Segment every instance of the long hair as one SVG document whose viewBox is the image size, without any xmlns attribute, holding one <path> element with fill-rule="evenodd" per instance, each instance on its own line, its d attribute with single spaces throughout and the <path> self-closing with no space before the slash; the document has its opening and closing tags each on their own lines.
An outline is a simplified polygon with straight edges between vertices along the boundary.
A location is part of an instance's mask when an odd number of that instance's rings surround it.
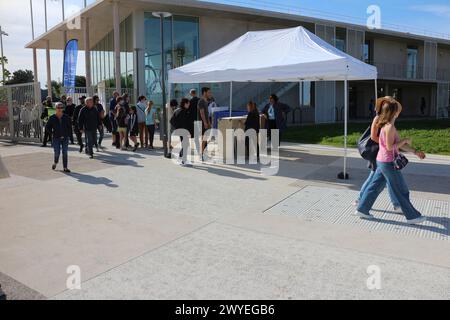
<svg viewBox="0 0 450 320">
<path fill-rule="evenodd" d="M 392 121 L 399 110 L 399 106 L 397 102 L 393 101 L 384 101 L 382 105 L 381 110 L 377 124 L 379 128 L 383 128 L 384 126 Z"/>
<path fill-rule="evenodd" d="M 255 111 L 257 112 L 258 111 L 256 103 L 252 102 L 254 101 L 249 101 L 247 104 L 247 105 L 249 108 L 250 112 L 255 112 Z"/>
</svg>

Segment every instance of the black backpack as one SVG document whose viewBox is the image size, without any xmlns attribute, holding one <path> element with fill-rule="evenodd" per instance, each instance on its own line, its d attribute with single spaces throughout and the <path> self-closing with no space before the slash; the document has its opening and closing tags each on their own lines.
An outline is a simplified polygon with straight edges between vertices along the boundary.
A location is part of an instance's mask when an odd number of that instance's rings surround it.
<svg viewBox="0 0 450 320">
<path fill-rule="evenodd" d="M 370 161 L 375 161 L 377 157 L 379 150 L 379 144 L 375 142 L 371 139 L 371 127 L 370 125 L 366 131 L 365 131 L 361 137 L 358 142 L 358 149 L 360 154 L 363 159 Z"/>
<path fill-rule="evenodd" d="M 176 109 L 171 119 L 170 118 L 170 123 L 173 127 L 174 129 L 178 129 L 182 127 L 182 115 L 183 109 L 181 108 L 177 108 L 179 109 Z"/>
</svg>

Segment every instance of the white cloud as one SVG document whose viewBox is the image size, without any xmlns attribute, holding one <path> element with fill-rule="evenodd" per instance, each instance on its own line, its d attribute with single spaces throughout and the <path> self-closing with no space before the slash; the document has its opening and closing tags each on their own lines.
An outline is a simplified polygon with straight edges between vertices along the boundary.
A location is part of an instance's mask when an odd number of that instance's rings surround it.
<svg viewBox="0 0 450 320">
<path fill-rule="evenodd" d="M 425 12 L 427 13 L 431 13 L 441 17 L 450 18 L 450 5 L 434 4 L 427 4 L 425 5 L 416 5 L 411 7 L 412 10 Z"/>
</svg>

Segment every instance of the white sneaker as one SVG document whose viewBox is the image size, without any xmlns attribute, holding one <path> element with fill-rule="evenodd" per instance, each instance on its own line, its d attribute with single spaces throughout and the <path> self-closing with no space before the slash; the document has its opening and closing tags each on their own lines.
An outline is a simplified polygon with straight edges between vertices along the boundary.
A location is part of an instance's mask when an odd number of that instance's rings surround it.
<svg viewBox="0 0 450 320">
<path fill-rule="evenodd" d="M 427 218 L 423 216 L 420 217 L 416 219 L 411 220 L 407 220 L 407 223 L 411 225 L 418 225 L 423 223 L 427 221 Z"/>
<path fill-rule="evenodd" d="M 365 214 L 361 212 L 357 211 L 355 213 L 356 217 L 357 216 L 364 219 L 373 220 L 374 218 L 374 216 L 370 214 Z"/>
<path fill-rule="evenodd" d="M 357 207 L 359 204 L 359 200 L 356 200 L 351 204 L 355 207 Z"/>
<path fill-rule="evenodd" d="M 394 205 L 393 209 L 394 213 L 399 214 L 403 214 L 403 212 L 401 208 L 402 207 L 395 207 Z"/>
</svg>

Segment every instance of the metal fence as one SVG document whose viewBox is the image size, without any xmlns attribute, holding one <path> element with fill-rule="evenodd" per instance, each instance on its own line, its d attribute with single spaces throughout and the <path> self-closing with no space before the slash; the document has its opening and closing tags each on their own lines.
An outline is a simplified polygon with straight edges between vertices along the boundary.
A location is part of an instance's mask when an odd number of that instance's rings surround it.
<svg viewBox="0 0 450 320">
<path fill-rule="evenodd" d="M 42 134 L 42 122 L 40 118 L 42 111 L 39 83 L 27 83 L 27 84 L 0 86 L 0 138 L 14 141 L 33 141 L 37 142 L 41 140 Z"/>
</svg>

